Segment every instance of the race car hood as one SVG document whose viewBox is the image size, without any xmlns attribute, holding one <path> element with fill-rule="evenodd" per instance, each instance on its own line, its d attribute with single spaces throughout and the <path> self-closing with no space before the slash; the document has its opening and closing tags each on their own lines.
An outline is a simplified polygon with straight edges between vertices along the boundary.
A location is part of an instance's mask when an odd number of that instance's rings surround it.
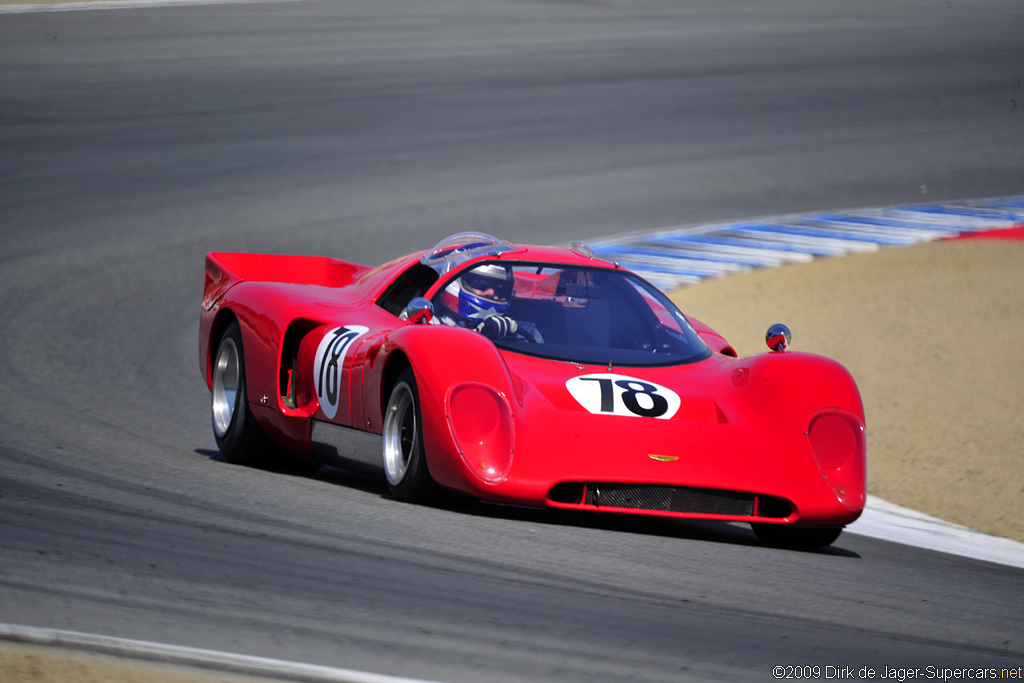
<svg viewBox="0 0 1024 683">
<path fill-rule="evenodd" d="M 836 501 L 825 482 L 809 437 L 811 425 L 822 412 L 842 412 L 863 428 L 863 407 L 850 373 L 832 360 L 808 354 L 776 353 L 739 359 L 716 355 L 701 362 L 667 367 L 604 367 L 562 363 L 505 352 L 503 356 L 512 376 L 519 407 L 515 422 L 515 453 L 508 481 L 550 490 L 552 481 L 669 485 L 757 492 L 795 501 L 806 500 L 806 490 L 818 491 L 829 506 Z M 844 497 L 845 507 L 859 510 L 863 505 L 863 467 L 860 472 L 846 472 L 860 490 Z"/>
</svg>

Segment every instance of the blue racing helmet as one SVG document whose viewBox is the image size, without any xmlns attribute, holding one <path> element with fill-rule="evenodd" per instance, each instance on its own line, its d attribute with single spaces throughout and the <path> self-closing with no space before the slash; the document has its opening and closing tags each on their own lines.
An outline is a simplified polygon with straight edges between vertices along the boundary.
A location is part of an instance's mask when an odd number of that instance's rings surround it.
<svg viewBox="0 0 1024 683">
<path fill-rule="evenodd" d="M 487 263 L 475 267 L 463 274 L 460 278 L 458 313 L 468 318 L 481 319 L 494 315 L 503 315 L 508 306 L 513 290 L 513 275 L 511 267 L 501 264 Z"/>
</svg>

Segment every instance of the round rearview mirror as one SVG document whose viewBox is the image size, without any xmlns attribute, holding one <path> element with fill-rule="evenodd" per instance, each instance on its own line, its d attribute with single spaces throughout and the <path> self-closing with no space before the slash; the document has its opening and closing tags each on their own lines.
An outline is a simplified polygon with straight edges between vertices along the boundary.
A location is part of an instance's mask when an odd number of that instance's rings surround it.
<svg viewBox="0 0 1024 683">
<path fill-rule="evenodd" d="M 786 325 L 780 324 L 774 324 L 767 330 L 765 340 L 767 345 L 772 351 L 779 352 L 783 352 L 787 349 L 791 339 L 791 331 Z"/>
<path fill-rule="evenodd" d="M 428 323 L 433 319 L 434 309 L 431 301 L 423 297 L 414 297 L 401 313 L 399 318 L 415 323 Z"/>
</svg>

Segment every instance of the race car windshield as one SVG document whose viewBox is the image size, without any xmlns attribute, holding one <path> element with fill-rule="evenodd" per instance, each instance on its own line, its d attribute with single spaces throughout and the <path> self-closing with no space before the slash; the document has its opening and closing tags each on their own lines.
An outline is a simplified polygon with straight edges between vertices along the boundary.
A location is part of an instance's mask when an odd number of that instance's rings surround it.
<svg viewBox="0 0 1024 683">
<path fill-rule="evenodd" d="M 471 259 L 486 255 L 496 256 L 501 254 L 519 250 L 517 246 L 484 233 L 464 232 L 452 235 L 444 239 L 423 255 L 420 260 L 421 263 L 432 268 L 441 276 Z"/>
<path fill-rule="evenodd" d="M 696 362 L 712 354 L 684 316 L 664 294 L 638 277 L 624 271 L 555 264 L 505 263 L 481 262 L 449 279 L 432 300 L 440 321 L 476 329 L 485 318 L 496 314 L 514 321 L 516 325 L 490 326 L 503 332 L 490 337 L 499 348 L 535 356 L 587 364 L 639 366 L 672 365 Z M 467 308 L 465 304 L 466 290 L 475 295 L 483 288 L 497 302 L 495 309 Z M 507 279 L 507 285 L 497 289 L 495 279 Z"/>
</svg>

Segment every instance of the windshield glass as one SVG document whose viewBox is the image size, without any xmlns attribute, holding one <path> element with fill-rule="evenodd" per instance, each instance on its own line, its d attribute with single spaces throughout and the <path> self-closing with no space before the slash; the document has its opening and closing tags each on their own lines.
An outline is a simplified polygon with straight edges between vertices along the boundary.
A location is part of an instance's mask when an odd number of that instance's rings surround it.
<svg viewBox="0 0 1024 683">
<path fill-rule="evenodd" d="M 531 355 L 588 364 L 645 366 L 689 363 L 710 357 L 709 350 L 680 311 L 658 290 L 632 274 L 623 271 L 554 264 L 529 264 L 494 261 L 477 264 L 448 280 L 433 298 L 436 322 L 475 329 L 489 337 L 501 348 Z"/>
<path fill-rule="evenodd" d="M 449 236 L 440 242 L 422 256 L 419 262 L 432 268 L 441 276 L 467 261 L 480 256 L 489 255 L 498 255 L 520 249 L 514 245 L 485 233 L 469 232 L 464 232 Z"/>
</svg>

